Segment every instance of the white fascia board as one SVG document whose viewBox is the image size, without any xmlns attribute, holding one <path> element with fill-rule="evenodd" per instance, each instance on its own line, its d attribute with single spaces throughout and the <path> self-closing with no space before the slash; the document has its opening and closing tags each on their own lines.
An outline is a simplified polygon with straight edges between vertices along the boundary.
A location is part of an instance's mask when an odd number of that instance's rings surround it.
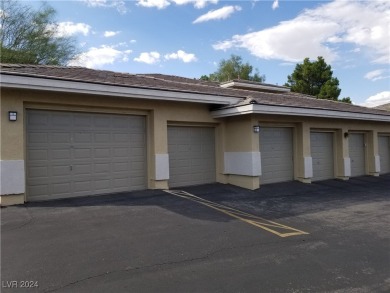
<svg viewBox="0 0 390 293">
<path fill-rule="evenodd" d="M 342 111 L 325 110 L 321 109 L 308 108 L 290 107 L 284 106 L 264 105 L 253 104 L 249 105 L 246 105 L 230 108 L 218 110 L 211 112 L 212 118 L 221 118 L 225 117 L 241 115 L 246 114 L 271 114 L 275 115 L 298 116 L 316 117 L 325 118 L 352 119 L 361 120 L 377 121 L 390 122 L 390 116 L 374 114 L 362 113 L 358 113 Z"/>
<path fill-rule="evenodd" d="M 107 96 L 113 96 L 134 98 L 160 100 L 201 103 L 229 105 L 235 104 L 242 100 L 242 98 L 193 93 L 183 92 L 178 92 L 167 90 L 148 89 L 123 86 L 101 84 L 73 81 L 69 81 L 52 79 L 1 74 L 0 77 L 0 87 L 7 88 L 28 89 L 59 92 L 76 93 L 89 94 Z"/>
</svg>

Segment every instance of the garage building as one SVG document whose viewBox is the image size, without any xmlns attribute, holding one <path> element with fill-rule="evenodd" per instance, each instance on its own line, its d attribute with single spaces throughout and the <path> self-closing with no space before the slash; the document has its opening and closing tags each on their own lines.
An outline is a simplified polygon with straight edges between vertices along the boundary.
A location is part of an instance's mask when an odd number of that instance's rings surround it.
<svg viewBox="0 0 390 293">
<path fill-rule="evenodd" d="M 179 188 L 184 186 L 217 182 L 255 189 L 264 184 L 296 180 L 306 183 L 335 178 L 345 180 L 351 177 L 368 175 L 379 176 L 390 172 L 389 146 L 390 128 L 390 112 L 324 100 L 290 92 L 288 88 L 266 84 L 235 80 L 222 84 L 159 74 L 128 74 L 74 67 L 2 64 L 1 69 L 1 98 L 0 187 L 1 205 L 18 204 L 31 201 L 84 196 L 137 190 Z"/>
</svg>

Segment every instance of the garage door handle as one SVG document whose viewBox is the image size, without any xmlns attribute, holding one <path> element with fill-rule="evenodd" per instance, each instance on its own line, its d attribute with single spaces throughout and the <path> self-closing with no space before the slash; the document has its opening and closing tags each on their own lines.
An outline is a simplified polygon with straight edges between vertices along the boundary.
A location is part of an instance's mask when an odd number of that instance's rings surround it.
<svg viewBox="0 0 390 293">
<path fill-rule="evenodd" d="M 70 171 L 74 170 L 73 169 L 73 166 L 70 166 Z"/>
</svg>

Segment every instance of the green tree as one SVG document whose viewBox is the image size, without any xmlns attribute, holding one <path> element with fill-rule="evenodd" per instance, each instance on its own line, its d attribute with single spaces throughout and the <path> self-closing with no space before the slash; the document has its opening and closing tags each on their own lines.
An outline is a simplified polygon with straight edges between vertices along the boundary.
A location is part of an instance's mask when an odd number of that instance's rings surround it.
<svg viewBox="0 0 390 293">
<path fill-rule="evenodd" d="M 352 101 L 350 97 L 345 97 L 341 99 L 339 99 L 340 102 L 349 103 L 347 104 L 352 104 Z"/>
<path fill-rule="evenodd" d="M 66 65 L 68 61 L 72 59 L 76 56 L 77 52 L 75 45 L 75 40 L 69 37 L 60 36 L 58 32 L 58 25 L 55 21 L 55 17 L 56 11 L 51 7 L 45 4 L 38 10 L 34 11 L 31 7 L 22 5 L 18 1 L 12 0 L 1 0 L 0 16 L 0 46 L 1 54 L 0 59 L 2 63 L 42 64 L 49 65 Z"/>
<path fill-rule="evenodd" d="M 209 76 L 205 75 L 202 75 L 200 78 L 200 80 L 209 81 L 210 80 Z"/>
<path fill-rule="evenodd" d="M 234 79 L 239 79 L 260 82 L 265 82 L 265 76 L 259 74 L 258 69 L 254 70 L 253 66 L 248 63 L 243 64 L 242 57 L 235 55 L 231 55 L 230 59 L 225 60 L 225 59 L 221 60 L 217 71 L 213 73 L 208 76 L 203 74 L 200 79 L 204 80 L 208 80 L 221 82 L 228 81 Z M 254 71 L 256 72 L 253 75 L 252 72 Z"/>
<path fill-rule="evenodd" d="M 339 87 L 339 80 L 333 76 L 333 72 L 330 65 L 328 65 L 322 57 L 318 57 L 316 61 L 311 62 L 309 58 L 305 58 L 302 64 L 297 64 L 294 71 L 291 75 L 288 75 L 288 82 L 284 85 L 290 87 L 292 92 L 297 92 L 314 96 L 320 99 L 326 99 L 338 101 L 341 90 Z"/>
</svg>

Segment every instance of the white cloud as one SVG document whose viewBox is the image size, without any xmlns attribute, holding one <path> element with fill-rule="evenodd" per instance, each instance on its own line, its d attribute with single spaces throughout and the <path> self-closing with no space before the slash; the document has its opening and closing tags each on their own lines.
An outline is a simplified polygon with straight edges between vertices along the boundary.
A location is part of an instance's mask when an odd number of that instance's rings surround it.
<svg viewBox="0 0 390 293">
<path fill-rule="evenodd" d="M 131 42 L 129 43 L 134 43 L 138 42 L 134 39 L 133 39 L 129 41 Z"/>
<path fill-rule="evenodd" d="M 86 52 L 82 53 L 75 59 L 69 62 L 68 66 L 81 66 L 89 68 L 100 68 L 107 64 L 112 64 L 115 62 L 126 62 L 129 60 L 127 56 L 133 52 L 130 50 L 120 51 L 111 46 L 106 46 L 104 45 L 98 48 L 92 47 Z"/>
<path fill-rule="evenodd" d="M 170 0 L 173 2 L 178 5 L 182 5 L 191 4 L 193 3 L 194 7 L 198 9 L 204 8 L 206 6 L 210 3 L 213 4 L 217 4 L 218 2 L 218 0 Z"/>
<path fill-rule="evenodd" d="M 229 17 L 236 11 L 240 11 L 242 8 L 239 6 L 226 6 L 216 10 L 212 10 L 202 15 L 196 19 L 193 23 L 199 23 L 208 21 L 213 20 L 225 19 Z"/>
<path fill-rule="evenodd" d="M 294 66 L 297 64 L 290 62 L 283 62 L 278 65 L 280 66 Z"/>
<path fill-rule="evenodd" d="M 175 53 L 167 54 L 164 56 L 166 60 L 170 60 L 172 59 L 177 60 L 175 59 L 181 60 L 185 63 L 193 62 L 197 61 L 195 54 L 190 53 L 186 53 L 186 52 L 182 50 L 179 50 Z"/>
<path fill-rule="evenodd" d="M 379 75 L 380 77 L 383 72 L 383 70 L 379 69 L 380 70 L 376 70 L 368 72 L 364 77 L 365 78 L 371 80 L 372 80 L 378 77 Z"/>
<path fill-rule="evenodd" d="M 274 10 L 278 8 L 279 6 L 279 1 L 278 0 L 274 0 L 273 4 L 272 5 L 272 9 Z"/>
<path fill-rule="evenodd" d="M 57 36 L 62 37 L 67 37 L 72 36 L 78 34 L 82 34 L 86 36 L 90 33 L 91 27 L 91 26 L 84 23 L 63 22 L 59 22 L 57 28 Z"/>
<path fill-rule="evenodd" d="M 137 5 L 145 7 L 150 8 L 154 7 L 159 9 L 163 9 L 174 3 L 177 5 L 182 5 L 193 4 L 195 8 L 199 9 L 203 8 L 209 4 L 209 3 L 213 4 L 217 4 L 219 0 L 137 0 Z"/>
<path fill-rule="evenodd" d="M 104 33 L 104 37 L 112 37 L 120 33 L 120 31 L 105 31 Z"/>
<path fill-rule="evenodd" d="M 358 53 L 362 50 L 359 48 L 355 48 L 351 50 L 350 51 L 350 52 L 357 53 Z"/>
<path fill-rule="evenodd" d="M 323 36 L 329 34 L 329 31 L 333 30 L 336 24 L 327 23 L 313 22 L 305 20 L 294 20 L 283 22 L 275 27 L 256 32 L 249 33 L 244 35 L 234 35 L 231 40 L 227 40 L 213 45 L 213 48 L 217 50 L 226 50 L 235 47 L 248 49 L 254 55 L 260 58 L 269 59 L 276 59 L 291 62 L 297 62 L 302 61 L 306 56 L 313 59 L 319 56 L 323 56 L 326 61 L 330 62 L 334 60 L 336 55 L 331 49 L 322 46 Z"/>
<path fill-rule="evenodd" d="M 155 7 L 159 9 L 163 9 L 169 6 L 170 4 L 170 2 L 166 0 L 137 0 L 137 5 L 150 8 L 153 7 Z"/>
<path fill-rule="evenodd" d="M 150 52 L 145 52 L 141 53 L 139 57 L 134 58 L 134 61 L 149 64 L 154 64 L 159 62 L 160 60 L 160 55 L 158 52 L 154 51 Z"/>
<path fill-rule="evenodd" d="M 364 77 L 365 78 L 369 80 L 375 81 L 383 79 L 390 78 L 389 74 L 388 76 L 382 74 L 386 71 L 382 69 L 378 69 L 378 70 L 371 71 L 367 73 Z"/>
<path fill-rule="evenodd" d="M 369 107 L 375 107 L 384 104 L 390 103 L 390 91 L 383 91 L 366 99 L 366 101 L 359 105 Z"/>
<path fill-rule="evenodd" d="M 327 62 L 331 62 L 340 57 L 341 51 L 335 44 L 348 44 L 361 48 L 361 53 L 370 56 L 373 62 L 386 64 L 390 62 L 389 42 L 390 30 L 389 26 L 390 18 L 388 12 L 390 8 L 390 1 L 352 1 L 336 0 L 330 3 L 323 4 L 314 9 L 307 9 L 295 18 L 287 21 L 281 22 L 276 26 L 255 32 L 241 35 L 235 35 L 231 38 L 213 45 L 215 50 L 226 50 L 232 48 L 245 48 L 257 57 L 267 59 L 275 59 L 292 62 L 300 62 L 306 57 L 314 59 L 318 56 L 323 56 Z"/>
<path fill-rule="evenodd" d="M 125 0 L 83 0 L 88 6 L 93 7 L 101 7 L 116 8 L 117 10 L 120 14 L 124 14 L 127 13 L 127 9 L 126 7 Z"/>
</svg>

